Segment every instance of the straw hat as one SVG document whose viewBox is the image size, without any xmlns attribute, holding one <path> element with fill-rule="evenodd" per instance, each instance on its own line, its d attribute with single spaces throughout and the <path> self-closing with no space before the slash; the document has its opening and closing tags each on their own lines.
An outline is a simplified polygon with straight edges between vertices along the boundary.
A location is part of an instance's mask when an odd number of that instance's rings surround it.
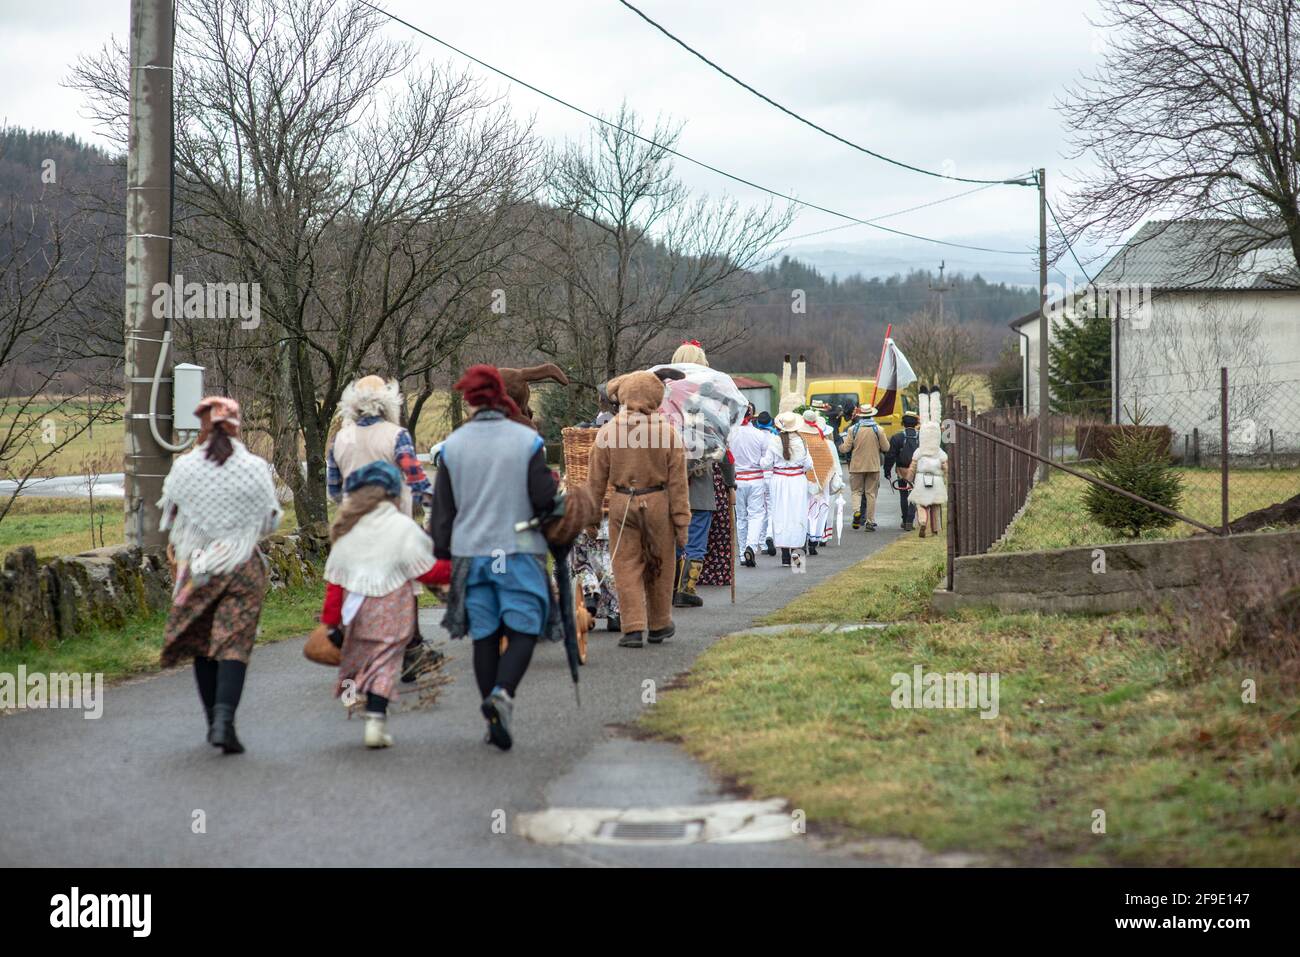
<svg viewBox="0 0 1300 957">
<path fill-rule="evenodd" d="M 803 419 L 799 414 L 790 411 L 780 413 L 774 420 L 776 426 L 780 431 L 789 432 L 796 432 L 803 424 Z"/>
<path fill-rule="evenodd" d="M 878 409 L 870 403 L 857 405 L 853 413 L 855 417 L 875 417 L 878 413 Z"/>
</svg>

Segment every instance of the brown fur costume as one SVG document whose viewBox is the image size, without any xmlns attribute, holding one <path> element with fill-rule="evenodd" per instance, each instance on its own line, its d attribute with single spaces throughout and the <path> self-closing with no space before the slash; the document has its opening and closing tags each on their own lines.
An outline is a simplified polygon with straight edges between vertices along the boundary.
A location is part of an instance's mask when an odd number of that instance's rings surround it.
<svg viewBox="0 0 1300 957">
<path fill-rule="evenodd" d="M 570 384 L 568 378 L 559 367 L 551 363 L 546 363 L 541 365 L 516 369 L 502 367 L 498 368 L 507 393 L 521 411 L 522 417 L 511 416 L 512 419 L 535 429 L 533 419 L 534 413 L 530 406 L 530 382 L 551 381 L 564 385 Z"/>
<path fill-rule="evenodd" d="M 623 407 L 613 419 L 602 426 L 591 453 L 589 487 L 595 500 L 600 501 L 610 485 L 609 532 L 613 571 L 619 600 L 623 633 L 665 629 L 670 623 L 674 570 L 674 545 L 685 546 L 690 519 L 685 454 L 680 435 L 657 410 L 664 396 L 664 383 L 651 372 L 633 372 L 608 382 L 607 395 Z M 663 490 L 636 495 L 621 492 L 617 489 L 642 489 L 663 486 Z"/>
</svg>

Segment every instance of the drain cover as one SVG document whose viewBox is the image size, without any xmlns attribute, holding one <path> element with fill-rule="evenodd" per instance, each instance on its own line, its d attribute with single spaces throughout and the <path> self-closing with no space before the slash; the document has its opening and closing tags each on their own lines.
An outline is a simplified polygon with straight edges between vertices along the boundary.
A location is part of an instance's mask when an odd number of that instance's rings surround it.
<svg viewBox="0 0 1300 957">
<path fill-rule="evenodd" d="M 780 798 L 764 801 L 730 801 L 713 804 L 648 808 L 552 808 L 539 812 L 518 814 L 515 819 L 515 832 L 539 844 L 592 844 L 615 845 L 648 844 L 737 843 L 788 839 L 802 833 L 802 819 L 786 810 L 786 802 Z"/>
<path fill-rule="evenodd" d="M 704 827 L 704 820 L 698 820 L 679 822 L 638 822 L 616 821 L 603 821 L 597 832 L 597 837 L 612 842 L 690 843 L 698 839 Z"/>
</svg>

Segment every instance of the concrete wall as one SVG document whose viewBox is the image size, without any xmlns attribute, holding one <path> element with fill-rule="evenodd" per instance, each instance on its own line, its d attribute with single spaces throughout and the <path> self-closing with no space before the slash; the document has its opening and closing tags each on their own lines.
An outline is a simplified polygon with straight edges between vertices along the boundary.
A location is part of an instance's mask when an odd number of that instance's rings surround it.
<svg viewBox="0 0 1300 957">
<path fill-rule="evenodd" d="M 44 645 L 78 635 L 94 627 L 120 627 L 130 619 L 165 609 L 169 606 L 173 579 L 163 556 L 127 546 L 112 546 L 38 563 L 33 547 L 23 546 L 5 555 L 0 570 L 0 648 L 16 648 L 31 644 Z M 271 535 L 260 544 L 270 566 L 271 588 L 318 582 L 328 549 L 328 534 L 324 524 L 292 533 Z"/>
<path fill-rule="evenodd" d="M 1175 590 L 1194 588 L 1203 577 L 1223 565 L 1257 564 L 1266 567 L 1300 557 L 1300 531 L 1243 534 L 1222 539 L 1204 534 L 1185 539 L 1041 551 L 996 553 L 958 558 L 954 564 L 954 592 L 935 590 L 933 606 L 942 612 L 964 607 L 990 606 L 1006 611 L 1039 611 L 1048 613 L 1124 611 L 1143 607 Z"/>
</svg>

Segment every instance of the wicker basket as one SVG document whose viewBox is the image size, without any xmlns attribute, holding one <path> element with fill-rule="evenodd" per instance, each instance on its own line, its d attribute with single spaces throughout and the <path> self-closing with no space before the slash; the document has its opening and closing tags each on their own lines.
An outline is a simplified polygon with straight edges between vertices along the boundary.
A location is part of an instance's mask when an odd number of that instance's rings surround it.
<svg viewBox="0 0 1300 957">
<path fill-rule="evenodd" d="M 566 427 L 561 430 L 566 487 L 575 487 L 587 484 L 590 472 L 590 459 L 599 429 L 579 427 Z M 602 509 L 607 511 L 609 506 L 609 491 L 607 487 Z"/>
</svg>

